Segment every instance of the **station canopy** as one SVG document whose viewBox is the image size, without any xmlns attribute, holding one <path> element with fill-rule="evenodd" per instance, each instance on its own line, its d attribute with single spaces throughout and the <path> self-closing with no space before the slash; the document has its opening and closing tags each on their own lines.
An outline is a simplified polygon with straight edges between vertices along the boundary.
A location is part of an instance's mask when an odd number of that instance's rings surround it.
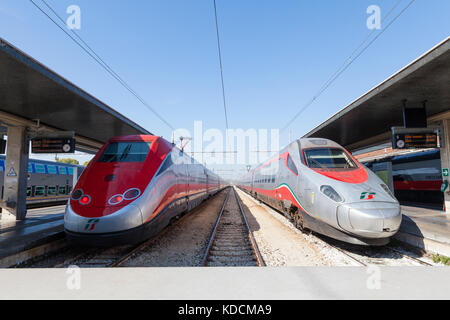
<svg viewBox="0 0 450 320">
<path fill-rule="evenodd" d="M 406 101 L 406 108 L 422 107 L 425 100 L 427 118 L 450 110 L 450 37 L 449 37 L 427 52 L 363 95 L 308 133 L 303 137 L 319 137 L 333 140 L 350 150 L 354 150 L 384 142 L 390 139 L 392 126 L 403 126 L 403 101 Z"/>
<path fill-rule="evenodd" d="M 0 38 L 0 120 L 4 125 L 9 123 L 4 119 L 10 116 L 27 121 L 35 121 L 39 119 L 40 124 L 52 128 L 57 131 L 74 131 L 77 137 L 87 145 L 91 142 L 97 147 L 105 142 L 110 138 L 115 136 L 139 134 L 151 134 L 151 133 L 59 75 L 4 40 Z M 77 141 L 77 149 L 82 150 L 79 145 Z"/>
</svg>

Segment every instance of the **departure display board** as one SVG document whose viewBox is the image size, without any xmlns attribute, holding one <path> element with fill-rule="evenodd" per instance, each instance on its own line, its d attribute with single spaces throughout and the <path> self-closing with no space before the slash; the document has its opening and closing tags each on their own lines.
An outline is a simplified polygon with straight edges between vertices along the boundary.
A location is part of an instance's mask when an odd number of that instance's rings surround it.
<svg viewBox="0 0 450 320">
<path fill-rule="evenodd" d="M 402 149 L 423 148 L 438 148 L 438 135 L 435 133 L 398 133 L 393 135 L 392 144 L 393 149 Z"/>
<path fill-rule="evenodd" d="M 75 153 L 75 138 L 36 138 L 32 140 L 32 153 Z"/>
</svg>

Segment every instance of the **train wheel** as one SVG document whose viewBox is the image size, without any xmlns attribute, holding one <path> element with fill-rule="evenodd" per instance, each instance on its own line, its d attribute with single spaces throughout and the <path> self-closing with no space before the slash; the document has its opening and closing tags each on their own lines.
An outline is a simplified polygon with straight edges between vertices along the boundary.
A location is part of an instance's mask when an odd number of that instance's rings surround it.
<svg viewBox="0 0 450 320">
<path fill-rule="evenodd" d="M 304 221 L 303 216 L 301 213 L 297 212 L 296 213 L 294 217 L 294 222 L 296 227 L 303 232 L 304 231 L 305 231 L 304 225 Z"/>
</svg>

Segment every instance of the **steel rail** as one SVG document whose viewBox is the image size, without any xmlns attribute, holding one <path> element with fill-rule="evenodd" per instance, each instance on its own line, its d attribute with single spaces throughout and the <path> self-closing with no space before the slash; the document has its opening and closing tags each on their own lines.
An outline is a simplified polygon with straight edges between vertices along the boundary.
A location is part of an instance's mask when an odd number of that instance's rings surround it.
<svg viewBox="0 0 450 320">
<path fill-rule="evenodd" d="M 406 258 L 414 261 L 419 263 L 420 264 L 428 266 L 433 266 L 433 265 L 427 262 L 421 260 L 417 258 L 411 256 L 401 251 L 390 246 L 384 246 L 387 248 L 396 253 L 401 255 Z"/>
<path fill-rule="evenodd" d="M 224 209 L 229 197 L 229 195 L 231 191 L 229 190 L 219 212 L 219 214 L 213 229 L 211 233 L 207 247 L 201 263 L 202 267 L 207 265 L 207 260 L 209 256 L 210 250 L 214 242 L 216 234 L 217 229 L 223 214 Z"/>
</svg>

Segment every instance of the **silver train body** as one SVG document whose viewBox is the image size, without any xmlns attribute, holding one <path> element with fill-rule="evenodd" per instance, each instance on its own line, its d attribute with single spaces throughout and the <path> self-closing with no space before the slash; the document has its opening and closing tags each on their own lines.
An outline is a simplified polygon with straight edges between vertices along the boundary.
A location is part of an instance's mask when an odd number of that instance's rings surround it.
<svg viewBox="0 0 450 320">
<path fill-rule="evenodd" d="M 332 238 L 359 245 L 385 245 L 399 229 L 401 222 L 400 205 L 383 181 L 371 171 L 358 162 L 342 147 L 331 140 L 315 138 L 304 138 L 292 142 L 275 157 L 265 162 L 249 173 L 239 184 L 240 188 L 273 207 L 281 211 L 292 220 L 299 229 L 309 229 Z"/>
</svg>

